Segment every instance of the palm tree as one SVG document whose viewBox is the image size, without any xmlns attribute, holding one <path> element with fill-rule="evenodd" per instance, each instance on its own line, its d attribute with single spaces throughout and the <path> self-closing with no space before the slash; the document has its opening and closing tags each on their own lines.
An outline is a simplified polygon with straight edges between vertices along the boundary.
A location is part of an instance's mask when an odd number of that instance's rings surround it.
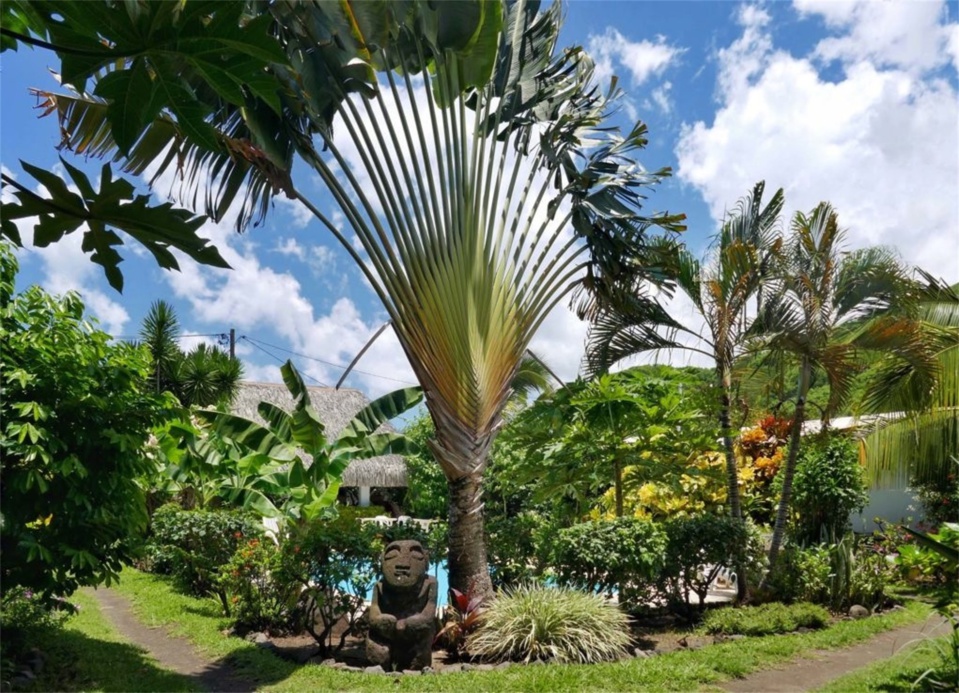
<svg viewBox="0 0 959 693">
<path fill-rule="evenodd" d="M 928 369 L 929 359 L 917 337 L 917 325 L 903 310 L 914 287 L 897 256 L 885 248 L 870 248 L 849 252 L 843 252 L 844 232 L 840 229 L 836 212 L 828 203 L 821 203 L 808 214 L 796 212 L 791 224 L 791 234 L 778 257 L 775 277 L 766 293 L 756 325 L 765 349 L 794 356 L 800 361 L 794 418 L 783 476 L 782 493 L 777 512 L 769 555 L 770 573 L 774 567 L 783 538 L 802 433 L 807 395 L 814 368 L 824 372 L 830 389 L 829 400 L 822 413 L 823 427 L 846 399 L 854 377 L 860 370 L 858 358 L 862 350 L 879 351 L 894 348 L 908 351 L 917 365 L 924 371 Z"/>
<path fill-rule="evenodd" d="M 157 392 L 171 391 L 184 406 L 208 406 L 231 401 L 235 395 L 243 373 L 241 361 L 202 343 L 186 354 L 179 348 L 178 341 L 180 335 L 179 322 L 174 309 L 169 303 L 159 300 L 153 303 L 144 319 L 139 335 L 142 343 L 148 348 L 153 358 L 153 373 L 151 377 Z"/>
<path fill-rule="evenodd" d="M 928 370 L 893 353 L 882 360 L 873 377 L 872 397 L 866 402 L 866 410 L 873 412 L 899 412 L 892 421 L 879 421 L 874 431 L 864 439 L 867 470 L 874 483 L 892 482 L 902 484 L 917 480 L 921 482 L 940 480 L 956 469 L 950 460 L 959 459 L 959 285 L 950 286 L 920 270 L 924 283 L 920 291 L 917 317 L 922 327 L 921 337 L 932 353 L 938 366 L 930 380 Z"/>
<path fill-rule="evenodd" d="M 495 0 L 449 3 L 303 3 L 279 0 L 271 3 L 209 3 L 196 12 L 151 4 L 129 6 L 137 30 L 114 35 L 113 26 L 132 22 L 110 8 L 80 14 L 75 22 L 81 34 L 98 12 L 109 14 L 83 49 L 96 53 L 104 43 L 121 48 L 103 67 L 123 56 L 125 70 L 112 69 L 108 79 L 186 84 L 156 117 L 144 122 L 142 112 L 124 120 L 115 103 L 83 92 L 46 99 L 63 124 L 66 139 L 93 155 L 117 156 L 134 172 L 160 161 L 159 170 L 184 171 L 182 199 L 202 202 L 217 219 L 238 207 L 240 225 L 267 211 L 271 197 L 280 192 L 305 204 L 358 264 L 381 301 L 423 390 L 437 433 L 431 447 L 450 485 L 450 583 L 459 589 L 491 594 L 483 532 L 481 486 L 488 455 L 513 379 L 532 336 L 547 314 L 581 280 L 599 288 L 616 272 L 623 253 L 641 256 L 651 226 L 680 231 L 682 216 L 641 215 L 642 190 L 669 173 L 646 171 L 630 158 L 646 141 L 646 127 L 639 123 L 623 137 L 601 126 L 619 91 L 601 92 L 592 85 L 593 63 L 580 48 L 557 51 L 561 6 L 556 3 L 540 14 L 536 2 Z M 359 249 L 327 212 L 297 189 L 291 172 L 296 158 L 315 170 L 358 241 Z M 174 46 L 141 34 L 172 27 L 172 35 L 203 34 L 203 42 L 180 41 Z M 99 79 L 96 59 L 79 62 L 66 52 L 72 73 Z M 333 125 L 357 155 L 350 161 Z M 128 126 L 118 147 L 116 121 Z M 57 11 L 70 23 L 73 6 Z M 235 48 L 242 37 L 248 56 Z M 143 89 L 158 95 L 154 82 Z"/>
<path fill-rule="evenodd" d="M 626 291 L 625 299 L 604 306 L 598 301 L 587 301 L 584 312 L 592 318 L 586 358 L 588 374 L 603 372 L 616 362 L 650 350 L 682 348 L 704 355 L 713 361 L 720 395 L 719 418 L 726 460 L 727 491 L 730 515 L 742 520 L 736 458 L 734 453 L 730 419 L 730 399 L 733 365 L 743 346 L 750 323 L 747 311 L 749 300 L 757 294 L 768 272 L 769 259 L 778 242 L 777 228 L 784 198 L 781 188 L 763 208 L 764 182 L 758 182 L 749 195 L 739 201 L 736 213 L 723 223 L 709 258 L 699 261 L 685 248 L 676 248 L 672 271 L 677 287 L 692 303 L 705 325 L 705 330 L 681 323 L 671 316 L 654 300 L 647 297 L 644 284 L 635 284 Z"/>
</svg>

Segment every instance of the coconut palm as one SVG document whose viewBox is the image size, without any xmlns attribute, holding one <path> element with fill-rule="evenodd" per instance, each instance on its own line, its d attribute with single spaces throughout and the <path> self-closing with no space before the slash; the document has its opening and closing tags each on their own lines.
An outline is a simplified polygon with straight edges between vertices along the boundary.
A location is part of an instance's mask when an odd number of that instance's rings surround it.
<svg viewBox="0 0 959 693">
<path fill-rule="evenodd" d="M 725 221 L 707 259 L 700 261 L 684 248 L 677 248 L 673 260 L 672 273 L 679 291 L 689 300 L 704 323 L 702 327 L 679 322 L 648 296 L 646 285 L 637 282 L 624 293 L 625 299 L 604 305 L 596 301 L 587 301 L 584 312 L 592 318 L 587 350 L 587 371 L 591 374 L 605 371 L 616 362 L 650 350 L 680 348 L 701 354 L 713 361 L 720 395 L 719 416 L 725 454 L 729 511 L 734 518 L 742 518 L 737 469 L 730 422 L 730 400 L 733 366 L 744 345 L 750 323 L 747 314 L 748 301 L 756 295 L 768 271 L 771 254 L 779 242 L 777 228 L 783 204 L 783 192 L 780 188 L 763 208 L 762 201 L 765 184 L 759 181 L 749 195 L 739 201 L 736 213 Z"/>
<path fill-rule="evenodd" d="M 895 349 L 911 355 L 912 362 L 926 373 L 930 367 L 930 359 L 917 332 L 917 323 L 902 310 L 915 290 L 905 267 L 891 251 L 877 247 L 848 252 L 843 251 L 844 232 L 839 228 L 837 213 L 824 201 L 807 214 L 798 211 L 791 222 L 790 235 L 779 254 L 774 280 L 766 291 L 756 324 L 766 350 L 793 355 L 800 362 L 794 418 L 783 474 L 782 493 L 777 512 L 769 556 L 770 572 L 774 565 L 783 539 L 792 489 L 792 483 L 801 442 L 807 394 L 814 368 L 824 372 L 830 389 L 829 401 L 821 414 L 824 428 L 831 416 L 846 400 L 854 377 L 860 370 L 858 358 L 863 350 L 876 351 Z"/>
<path fill-rule="evenodd" d="M 920 270 L 924 282 L 919 295 L 918 318 L 921 323 L 923 341 L 930 349 L 938 365 L 931 380 L 927 369 L 893 354 L 888 355 L 880 364 L 873 378 L 872 395 L 866 403 L 867 412 L 899 412 L 889 423 L 881 419 L 874 431 L 864 439 L 867 470 L 874 484 L 891 483 L 901 485 L 915 479 L 921 482 L 941 479 L 956 469 L 950 460 L 959 457 L 959 285 L 950 286 Z"/>
<path fill-rule="evenodd" d="M 30 3 L 42 21 L 31 26 L 52 44 L 69 24 L 71 45 L 60 52 L 74 94 L 44 95 L 48 108 L 59 116 L 67 143 L 94 155 L 117 157 L 129 171 L 182 171 L 181 202 L 201 205 L 217 219 L 238 208 L 239 225 L 267 211 L 272 195 L 282 193 L 305 204 L 358 264 L 381 301 L 423 390 L 437 432 L 432 448 L 450 486 L 450 583 L 461 590 L 491 593 L 483 534 L 481 487 L 488 456 L 514 376 L 533 334 L 550 311 L 581 280 L 601 288 L 617 270 L 621 255 L 641 256 L 651 225 L 679 231 L 682 217 L 641 214 L 642 190 L 669 172 L 647 172 L 630 158 L 646 143 L 646 127 L 639 123 L 622 137 L 602 125 L 619 91 L 600 92 L 592 83 L 593 64 L 581 49 L 556 50 L 562 9 L 557 3 L 541 14 L 535 1 L 305 3 L 279 0 L 269 3 L 210 3 L 58 4 L 55 14 L 41 3 Z M 304 161 L 320 177 L 352 234 L 339 227 L 326 207 L 312 203 L 293 183 L 293 159 Z M 144 100 L 111 98 L 122 83 L 124 94 L 143 92 Z M 88 78 L 97 82 L 91 95 L 84 90 Z"/>
</svg>

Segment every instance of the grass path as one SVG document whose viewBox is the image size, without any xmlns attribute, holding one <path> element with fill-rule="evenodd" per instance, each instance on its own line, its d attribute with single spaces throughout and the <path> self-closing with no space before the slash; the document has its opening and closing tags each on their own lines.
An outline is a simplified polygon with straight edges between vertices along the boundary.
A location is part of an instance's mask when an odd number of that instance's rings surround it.
<svg viewBox="0 0 959 693">
<path fill-rule="evenodd" d="M 170 635 L 165 628 L 147 626 L 141 623 L 134 614 L 127 599 L 112 589 L 97 589 L 93 594 L 102 612 L 123 638 L 148 652 L 162 668 L 185 676 L 190 684 L 200 690 L 211 691 L 233 691 L 239 693 L 249 693 L 256 690 L 255 685 L 239 677 L 227 661 L 221 660 L 213 662 L 198 655 L 192 643 L 183 638 Z"/>
</svg>

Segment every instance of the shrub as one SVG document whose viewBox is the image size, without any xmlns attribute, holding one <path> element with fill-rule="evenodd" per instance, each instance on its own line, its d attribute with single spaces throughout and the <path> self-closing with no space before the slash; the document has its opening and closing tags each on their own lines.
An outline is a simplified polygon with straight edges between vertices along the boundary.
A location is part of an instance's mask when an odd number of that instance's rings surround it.
<svg viewBox="0 0 959 693">
<path fill-rule="evenodd" d="M 323 655 L 342 648 L 347 636 L 357 630 L 359 616 L 366 597 L 376 580 L 376 566 L 383 546 L 382 529 L 371 523 L 362 523 L 351 513 L 341 513 L 338 517 L 330 519 L 317 519 L 290 527 L 281 541 L 279 562 L 276 572 L 276 581 L 302 589 L 301 602 L 306 628 L 317 642 Z M 344 617 L 347 625 L 336 645 L 333 640 L 333 628 Z"/>
<path fill-rule="evenodd" d="M 536 562 L 538 547 L 547 528 L 547 521 L 537 512 L 522 512 L 511 516 L 498 515 L 488 518 L 486 523 L 487 543 L 491 576 L 494 586 L 498 588 L 511 587 L 536 580 L 538 569 Z"/>
<path fill-rule="evenodd" d="M 852 512 L 861 511 L 869 499 L 855 441 L 843 436 L 833 435 L 804 448 L 796 468 L 793 484 L 792 503 L 795 519 L 791 526 L 791 535 L 796 542 L 803 545 L 821 542 L 834 537 L 841 537 L 850 530 L 849 516 Z"/>
<path fill-rule="evenodd" d="M 936 529 L 948 522 L 955 522 L 959 511 L 959 483 L 956 472 L 951 472 L 946 477 L 927 481 L 914 480 L 912 486 L 922 507 L 924 523 Z"/>
<path fill-rule="evenodd" d="M 660 586 L 669 602 L 683 601 L 687 606 L 691 604 L 691 595 L 695 593 L 701 606 L 704 602 L 710 585 L 723 568 L 735 570 L 741 566 L 745 567 L 749 559 L 748 550 L 750 537 L 746 524 L 733 518 L 711 515 L 675 519 L 662 524 L 667 537 L 665 565 L 660 578 Z"/>
<path fill-rule="evenodd" d="M 871 608 L 881 607 L 884 602 L 886 588 L 893 575 L 894 569 L 881 554 L 865 550 L 857 544 L 854 535 L 850 534 L 835 543 L 804 548 L 790 547 L 786 550 L 771 582 L 774 591 L 780 599 L 787 601 L 805 601 L 825 605 L 836 611 L 841 611 L 856 603 Z"/>
<path fill-rule="evenodd" d="M 267 631 L 278 634 L 299 630 L 303 626 L 297 607 L 300 584 L 280 579 L 279 564 L 279 550 L 272 540 L 253 538 L 240 546 L 228 563 L 221 567 L 217 580 L 218 586 L 226 595 L 229 612 L 235 627 L 239 632 L 258 631 Z"/>
<path fill-rule="evenodd" d="M 829 613 L 825 608 L 811 603 L 797 603 L 789 605 L 778 603 L 771 603 L 753 607 L 726 607 L 708 611 L 704 617 L 702 627 L 707 633 L 714 634 L 761 636 L 766 635 L 792 632 L 800 628 L 821 628 L 828 624 L 830 618 Z"/>
<path fill-rule="evenodd" d="M 2 668 L 0 675 L 5 681 L 15 664 L 26 656 L 31 645 L 43 639 L 42 632 L 60 628 L 70 616 L 76 611 L 76 607 L 61 599 L 43 599 L 31 590 L 17 587 L 6 590 L 0 602 L 0 661 Z"/>
<path fill-rule="evenodd" d="M 56 298 L 35 285 L 14 296 L 17 262 L 5 240 L 0 243 L 0 443 L 0 556 L 0 587 L 3 593 L 20 586 L 45 600 L 68 595 L 83 585 L 95 585 L 117 579 L 122 566 L 132 562 L 148 525 L 144 492 L 135 479 L 153 466 L 144 449 L 151 428 L 175 412 L 173 398 L 156 394 L 149 385 L 150 357 L 146 349 L 112 341 L 110 335 L 94 328 L 84 315 L 84 304 L 74 292 Z"/>
<path fill-rule="evenodd" d="M 501 592 L 482 613 L 477 631 L 468 639 L 467 646 L 472 654 L 490 660 L 552 660 L 565 663 L 590 663 L 618 659 L 631 643 L 627 615 L 603 597 L 570 589 L 525 585 Z"/>
<path fill-rule="evenodd" d="M 548 547 L 548 564 L 553 567 L 558 582 L 593 593 L 602 591 L 611 594 L 618 589 L 621 604 L 635 604 L 645 600 L 657 576 L 663 568 L 666 546 L 666 535 L 655 523 L 634 518 L 620 518 L 613 520 L 586 522 L 558 531 Z"/>
<path fill-rule="evenodd" d="M 189 593 L 200 596 L 212 593 L 217 594 L 223 603 L 225 611 L 229 612 L 225 595 L 217 582 L 220 568 L 228 563 L 240 545 L 252 538 L 262 537 L 263 531 L 262 522 L 252 514 L 229 510 L 184 510 L 175 504 L 167 504 L 156 511 L 152 523 L 152 538 L 147 547 L 148 564 L 153 572 L 172 575 L 178 586 Z"/>
</svg>

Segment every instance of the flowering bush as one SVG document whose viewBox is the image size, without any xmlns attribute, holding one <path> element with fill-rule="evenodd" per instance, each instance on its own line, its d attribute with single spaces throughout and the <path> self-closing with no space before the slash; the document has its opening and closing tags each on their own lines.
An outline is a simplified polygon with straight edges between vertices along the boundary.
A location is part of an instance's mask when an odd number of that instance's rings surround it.
<svg viewBox="0 0 959 693">
<path fill-rule="evenodd" d="M 277 579 L 280 560 L 279 550 L 270 539 L 253 538 L 240 546 L 228 563 L 221 567 L 217 581 L 220 588 L 225 593 L 229 616 L 233 619 L 235 628 L 241 632 L 260 630 L 278 634 L 299 630 L 302 626 L 296 606 L 300 588 L 299 584 Z"/>
</svg>

